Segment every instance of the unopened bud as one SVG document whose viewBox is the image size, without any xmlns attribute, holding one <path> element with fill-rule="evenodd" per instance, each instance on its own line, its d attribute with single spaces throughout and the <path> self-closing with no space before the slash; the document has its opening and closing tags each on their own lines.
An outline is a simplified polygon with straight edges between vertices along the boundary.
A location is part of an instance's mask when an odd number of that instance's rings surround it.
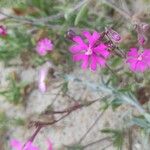
<svg viewBox="0 0 150 150">
<path fill-rule="evenodd" d="M 72 30 L 68 30 L 66 34 L 66 37 L 72 41 L 73 41 L 73 39 L 76 35 L 76 33 Z"/>
<path fill-rule="evenodd" d="M 141 34 L 139 35 L 138 36 L 138 41 L 140 45 L 145 45 L 146 41 L 147 43 L 147 38 L 143 35 Z"/>
<path fill-rule="evenodd" d="M 150 28 L 150 25 L 146 23 L 142 23 L 141 22 L 140 27 L 144 33 L 145 32 Z"/>
<path fill-rule="evenodd" d="M 115 42 L 120 42 L 121 38 L 120 34 L 112 29 L 110 27 L 107 31 L 108 36 Z"/>
<path fill-rule="evenodd" d="M 0 36 L 6 36 L 7 32 L 5 27 L 2 25 L 0 25 Z"/>
</svg>

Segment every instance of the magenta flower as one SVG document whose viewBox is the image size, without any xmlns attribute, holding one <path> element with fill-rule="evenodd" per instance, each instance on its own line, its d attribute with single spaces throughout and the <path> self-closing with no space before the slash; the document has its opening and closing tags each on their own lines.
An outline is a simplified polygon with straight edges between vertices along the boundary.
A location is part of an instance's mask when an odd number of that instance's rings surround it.
<svg viewBox="0 0 150 150">
<path fill-rule="evenodd" d="M 149 49 L 145 49 L 143 52 L 139 52 L 137 48 L 131 48 L 127 55 L 127 63 L 131 64 L 130 65 L 130 69 L 135 72 L 137 71 L 138 72 L 143 72 L 149 68 L 150 66 L 150 51 Z"/>
<path fill-rule="evenodd" d="M 32 144 L 32 142 L 27 142 L 25 146 L 19 141 L 17 140 L 12 140 L 11 143 L 11 147 L 15 149 L 13 150 L 39 150 L 37 147 Z"/>
<path fill-rule="evenodd" d="M 30 142 L 30 141 L 25 144 L 27 145 L 22 144 L 20 141 L 13 139 L 15 140 L 12 140 L 10 144 L 13 149 L 14 150 L 40 150 L 40 149 L 32 144 L 32 142 Z M 53 146 L 52 143 L 48 138 L 48 149 L 46 150 L 53 150 Z"/>
<path fill-rule="evenodd" d="M 4 36 L 7 35 L 7 31 L 5 27 L 2 25 L 0 25 L 0 36 Z"/>
<path fill-rule="evenodd" d="M 38 85 L 39 89 L 42 93 L 45 93 L 47 89 L 46 84 L 46 80 L 48 73 L 49 69 L 52 67 L 52 63 L 50 62 L 46 62 L 41 68 L 39 72 L 39 76 L 38 83 L 39 81 Z"/>
<path fill-rule="evenodd" d="M 48 52 L 52 51 L 53 47 L 53 45 L 50 39 L 46 38 L 43 39 L 39 40 L 41 41 L 38 41 L 36 48 L 36 52 L 37 51 L 39 55 L 43 56 L 47 54 Z"/>
<path fill-rule="evenodd" d="M 53 145 L 50 139 L 47 140 L 48 144 L 48 150 L 53 150 Z"/>
<path fill-rule="evenodd" d="M 73 40 L 75 43 L 77 43 L 70 47 L 70 51 L 73 55 L 73 61 L 82 61 L 81 69 L 85 69 L 89 68 L 94 71 L 96 70 L 98 65 L 102 67 L 104 67 L 106 63 L 106 59 L 107 59 L 110 53 L 109 52 L 106 45 L 100 41 L 100 34 L 98 32 L 94 31 L 92 35 L 89 31 L 84 31 L 83 34 L 84 40 L 81 36 L 77 36 L 73 37 Z"/>
</svg>

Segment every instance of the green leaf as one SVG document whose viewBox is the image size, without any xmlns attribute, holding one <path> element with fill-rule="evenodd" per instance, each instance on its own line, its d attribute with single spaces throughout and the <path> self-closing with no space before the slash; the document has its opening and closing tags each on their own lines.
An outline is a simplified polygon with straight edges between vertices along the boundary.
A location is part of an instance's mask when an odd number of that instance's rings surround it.
<svg viewBox="0 0 150 150">
<path fill-rule="evenodd" d="M 113 141 L 113 145 L 118 149 L 116 150 L 121 150 L 124 142 L 124 132 L 122 130 L 108 129 L 104 129 L 100 131 L 107 134 L 110 134 Z"/>
<path fill-rule="evenodd" d="M 117 98 L 115 98 L 111 103 L 112 109 L 114 110 L 120 106 L 122 103 L 123 105 L 123 101 L 121 99 Z"/>
<path fill-rule="evenodd" d="M 12 7 L 22 3 L 25 3 L 25 0 L 0 0 L 0 7 Z"/>
<path fill-rule="evenodd" d="M 136 125 L 142 127 L 140 128 L 145 128 L 146 129 L 150 128 L 150 125 L 145 118 L 137 117 L 135 118 L 133 118 L 131 122 L 131 125 Z"/>
<path fill-rule="evenodd" d="M 121 64 L 122 60 L 121 58 L 117 57 L 112 61 L 112 65 L 111 63 L 112 67 L 115 67 Z"/>
<path fill-rule="evenodd" d="M 88 9 L 87 8 L 87 4 L 88 3 L 84 4 L 78 13 L 75 19 L 74 25 L 77 26 L 82 19 L 84 18 L 87 13 Z"/>
<path fill-rule="evenodd" d="M 146 113 L 144 113 L 144 117 L 146 118 L 149 123 L 150 123 L 150 114 Z"/>
<path fill-rule="evenodd" d="M 69 82 L 65 81 L 62 86 L 61 91 L 62 89 L 63 94 L 66 94 L 68 90 L 68 83 Z"/>
<path fill-rule="evenodd" d="M 70 146 L 66 149 L 68 150 L 83 150 L 83 146 L 76 144 L 72 146 Z"/>
</svg>

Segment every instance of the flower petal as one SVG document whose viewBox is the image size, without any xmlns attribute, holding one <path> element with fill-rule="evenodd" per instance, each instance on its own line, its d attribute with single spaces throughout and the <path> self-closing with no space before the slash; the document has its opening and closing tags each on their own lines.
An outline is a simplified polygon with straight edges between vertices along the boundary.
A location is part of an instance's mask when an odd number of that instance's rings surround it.
<svg viewBox="0 0 150 150">
<path fill-rule="evenodd" d="M 12 148 L 15 148 L 17 150 L 21 150 L 23 145 L 20 141 L 14 139 L 12 140 L 11 140 L 10 144 Z"/>
<path fill-rule="evenodd" d="M 138 57 L 138 53 L 137 48 L 131 48 L 127 55 L 129 56 L 127 57 Z"/>
<path fill-rule="evenodd" d="M 106 60 L 100 57 L 97 57 L 97 63 L 99 63 L 101 67 L 104 67 L 106 63 Z"/>
<path fill-rule="evenodd" d="M 94 42 L 98 40 L 100 37 L 100 33 L 99 33 L 96 31 L 95 30 L 92 36 Z"/>
<path fill-rule="evenodd" d="M 74 55 L 73 56 L 73 61 L 77 62 L 83 60 L 84 58 L 84 54 L 76 54 Z"/>
<path fill-rule="evenodd" d="M 83 70 L 86 70 L 88 66 L 88 64 L 89 56 L 85 55 L 84 54 L 83 61 L 81 67 Z"/>
<path fill-rule="evenodd" d="M 88 31 L 83 31 L 82 34 L 86 37 L 88 41 L 90 41 L 92 36 L 90 32 Z"/>
<path fill-rule="evenodd" d="M 47 140 L 48 146 L 48 150 L 53 150 L 53 145 L 50 139 Z"/>
<path fill-rule="evenodd" d="M 97 67 L 97 57 L 94 55 L 92 55 L 91 58 L 90 68 L 92 71 L 96 71 Z"/>
<path fill-rule="evenodd" d="M 101 55 L 105 58 L 107 58 L 109 55 L 110 53 L 107 49 L 106 51 L 107 46 L 105 44 L 101 44 L 99 45 L 93 49 L 94 52 Z"/>
<path fill-rule="evenodd" d="M 84 43 L 83 39 L 79 36 L 75 36 L 73 39 L 73 41 L 79 44 Z"/>
<path fill-rule="evenodd" d="M 77 53 L 83 50 L 83 48 L 79 45 L 72 45 L 69 49 L 70 52 L 73 53 Z"/>
<path fill-rule="evenodd" d="M 143 54 L 143 58 L 145 62 L 149 67 L 150 65 L 150 50 L 146 49 L 147 50 L 144 50 Z"/>
<path fill-rule="evenodd" d="M 136 66 L 137 70 L 137 71 L 144 72 L 147 68 L 147 66 L 144 62 L 140 61 L 137 63 L 137 68 Z"/>
</svg>

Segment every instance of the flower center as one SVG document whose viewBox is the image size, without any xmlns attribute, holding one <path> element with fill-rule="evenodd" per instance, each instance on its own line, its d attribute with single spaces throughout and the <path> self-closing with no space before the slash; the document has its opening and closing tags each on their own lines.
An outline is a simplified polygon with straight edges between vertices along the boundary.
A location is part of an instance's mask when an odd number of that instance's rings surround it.
<svg viewBox="0 0 150 150">
<path fill-rule="evenodd" d="M 92 49 L 89 47 L 85 53 L 85 55 L 91 55 L 92 53 Z"/>
<path fill-rule="evenodd" d="M 142 60 L 142 56 L 141 54 L 138 58 L 139 62 L 140 61 Z"/>
</svg>

